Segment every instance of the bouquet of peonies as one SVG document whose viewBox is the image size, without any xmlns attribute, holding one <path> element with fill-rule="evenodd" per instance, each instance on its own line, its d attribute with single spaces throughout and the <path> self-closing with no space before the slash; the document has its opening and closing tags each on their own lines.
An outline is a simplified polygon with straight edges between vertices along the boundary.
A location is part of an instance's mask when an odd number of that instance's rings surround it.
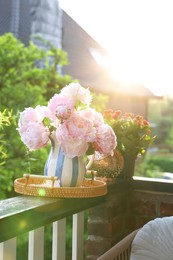
<svg viewBox="0 0 173 260">
<path fill-rule="evenodd" d="M 112 154 L 116 146 L 116 136 L 111 126 L 105 124 L 103 116 L 94 109 L 89 107 L 92 100 L 92 97 L 89 90 L 84 88 L 78 83 L 71 83 L 63 88 L 59 94 L 55 94 L 49 101 L 47 106 L 37 106 L 34 108 L 30 107 L 21 112 L 17 129 L 24 144 L 28 147 L 30 151 L 38 149 L 46 146 L 50 140 L 50 136 L 54 135 L 58 143 L 61 147 L 65 155 L 70 158 L 87 154 L 92 154 L 96 151 L 104 156 Z"/>
</svg>

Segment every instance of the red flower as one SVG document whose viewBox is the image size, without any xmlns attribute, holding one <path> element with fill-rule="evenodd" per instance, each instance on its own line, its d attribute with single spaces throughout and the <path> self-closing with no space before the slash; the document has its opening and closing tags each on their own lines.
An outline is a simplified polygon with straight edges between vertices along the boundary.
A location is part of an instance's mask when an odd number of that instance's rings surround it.
<svg viewBox="0 0 173 260">
<path fill-rule="evenodd" d="M 141 125 L 141 121 L 139 120 L 137 120 L 136 123 L 137 125 Z"/>
<path fill-rule="evenodd" d="M 124 116 L 127 117 L 133 118 L 134 116 L 134 114 L 132 113 L 125 113 Z"/>
<path fill-rule="evenodd" d="M 105 119 L 111 119 L 112 118 L 113 110 L 111 109 L 106 109 L 108 110 L 104 110 L 103 115 Z"/>
<path fill-rule="evenodd" d="M 150 125 L 148 121 L 144 119 L 143 122 L 144 125 L 148 125 L 149 126 Z"/>
<path fill-rule="evenodd" d="M 138 116 L 137 114 L 136 119 L 141 121 L 142 119 L 143 121 L 143 117 L 139 115 Z"/>
<path fill-rule="evenodd" d="M 112 118 L 115 119 L 119 117 L 120 117 L 121 113 L 121 112 L 122 111 L 118 110 L 116 111 L 112 114 Z"/>
</svg>

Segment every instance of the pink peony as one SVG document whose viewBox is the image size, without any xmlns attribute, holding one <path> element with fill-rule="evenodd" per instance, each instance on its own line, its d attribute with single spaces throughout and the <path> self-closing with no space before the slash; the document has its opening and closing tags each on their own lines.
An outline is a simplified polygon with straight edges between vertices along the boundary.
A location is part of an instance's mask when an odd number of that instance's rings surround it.
<svg viewBox="0 0 173 260">
<path fill-rule="evenodd" d="M 66 154 L 70 157 L 74 156 L 71 153 L 75 148 L 76 152 L 76 156 L 79 156 L 85 153 L 89 146 L 89 143 L 94 141 L 94 140 L 96 136 L 96 130 L 94 127 L 93 122 L 89 119 L 82 116 L 81 115 L 79 110 L 78 112 L 74 112 L 71 117 L 62 124 L 58 126 L 60 127 L 56 130 L 56 134 L 57 140 Z M 69 148 L 69 153 L 68 151 Z"/>
<path fill-rule="evenodd" d="M 74 158 L 76 156 L 83 156 L 86 152 L 88 150 L 89 144 L 85 141 L 79 138 L 74 138 L 70 136 L 69 135 L 68 139 L 63 139 L 63 141 L 59 142 L 60 145 L 65 155 L 70 158 Z M 58 137 L 59 139 L 59 136 Z"/>
<path fill-rule="evenodd" d="M 67 98 L 67 97 L 61 94 L 55 94 L 50 100 L 48 103 L 48 107 L 53 114 L 59 118 L 64 120 L 68 118 L 73 110 L 75 105 L 74 101 L 71 96 Z"/>
<path fill-rule="evenodd" d="M 65 119 L 66 120 L 71 116 L 72 110 L 66 106 L 58 106 L 57 110 L 56 111 L 56 115 L 59 120 L 60 118 L 60 120 L 62 123 Z"/>
<path fill-rule="evenodd" d="M 35 109 L 30 107 L 21 112 L 18 125 L 18 131 L 24 144 L 32 151 L 43 147 L 47 144 L 52 133 L 56 134 L 57 141 L 62 148 L 66 156 L 70 157 L 81 156 L 85 154 L 91 145 L 98 152 L 104 155 L 112 154 L 116 146 L 116 137 L 111 127 L 105 124 L 104 121 L 103 116 L 94 109 L 90 108 L 89 107 L 91 101 L 91 97 L 89 89 L 82 88 L 79 83 L 72 83 L 63 88 L 59 94 L 55 94 L 49 101 L 47 106 L 37 106 Z"/>
<path fill-rule="evenodd" d="M 19 134 L 21 135 L 21 139 L 23 142 L 31 151 L 34 150 L 41 148 L 45 146 L 49 140 L 49 138 L 50 132 L 48 128 L 43 125 L 43 121 L 45 117 L 50 117 L 53 121 L 53 116 L 49 109 L 47 107 L 41 106 L 37 106 L 35 109 L 30 107 L 25 109 L 20 115 L 18 127 Z"/>
<path fill-rule="evenodd" d="M 48 143 L 49 139 L 50 132 L 48 128 L 44 127 L 45 126 L 41 123 L 35 122 L 32 122 L 28 123 L 27 127 L 24 128 L 22 127 L 18 129 L 21 136 L 21 139 L 23 142 L 28 148 L 31 151 L 44 147 Z"/>
<path fill-rule="evenodd" d="M 72 100 L 73 98 L 75 104 L 79 102 L 80 102 L 86 105 L 90 105 L 91 101 L 92 101 L 92 97 L 90 93 L 89 89 L 86 89 L 83 87 L 78 83 L 72 83 L 64 87 L 61 91 L 62 94 L 67 97 L 72 97 Z"/>
<path fill-rule="evenodd" d="M 94 127 L 97 127 L 104 123 L 104 121 L 103 116 L 94 109 L 92 108 L 88 108 L 80 111 L 81 115 L 82 115 L 87 118 L 93 122 Z"/>
<path fill-rule="evenodd" d="M 30 107 L 29 108 L 25 108 L 25 110 L 24 111 L 20 113 L 19 123 L 19 127 L 23 126 L 27 126 L 30 122 L 42 122 L 42 121 L 44 117 L 41 113 L 37 113 L 39 112 L 35 109 Z"/>
<path fill-rule="evenodd" d="M 53 121 L 57 119 L 56 118 L 55 116 L 47 106 L 41 106 L 37 105 L 35 109 L 37 113 L 39 113 L 40 118 L 42 118 L 42 122 L 45 117 L 46 117 Z"/>
<path fill-rule="evenodd" d="M 110 126 L 106 124 L 102 124 L 97 130 L 97 136 L 93 144 L 95 150 L 102 154 L 102 155 L 106 156 L 110 154 L 113 155 L 114 149 L 115 149 L 117 144 L 116 139 L 116 138 L 115 134 L 113 130 Z"/>
</svg>

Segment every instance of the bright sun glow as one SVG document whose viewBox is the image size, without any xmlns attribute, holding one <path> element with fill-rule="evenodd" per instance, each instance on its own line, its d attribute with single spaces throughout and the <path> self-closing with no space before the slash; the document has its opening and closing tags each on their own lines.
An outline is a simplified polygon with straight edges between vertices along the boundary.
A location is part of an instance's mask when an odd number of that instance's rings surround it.
<svg viewBox="0 0 173 260">
<path fill-rule="evenodd" d="M 173 17 L 172 13 L 173 7 L 173 0 L 85 0 L 62 0 L 60 3 L 64 10 L 90 34 L 94 38 L 104 47 L 108 50 L 111 58 L 109 64 L 110 72 L 116 80 L 120 80 L 128 82 L 135 82 L 142 83 L 157 95 L 168 94 L 173 95 L 173 40 L 172 33 Z"/>
</svg>

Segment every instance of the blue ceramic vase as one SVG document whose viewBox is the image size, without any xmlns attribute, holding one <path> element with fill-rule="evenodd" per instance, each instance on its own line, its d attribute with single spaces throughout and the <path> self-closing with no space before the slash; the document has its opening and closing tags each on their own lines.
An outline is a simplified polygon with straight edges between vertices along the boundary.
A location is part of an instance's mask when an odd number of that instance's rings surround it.
<svg viewBox="0 0 173 260">
<path fill-rule="evenodd" d="M 47 176 L 57 176 L 60 181 L 60 186 L 63 187 L 77 187 L 82 185 L 86 171 L 85 162 L 84 164 L 83 156 L 79 157 L 69 158 L 65 156 L 60 146 L 59 146 L 55 136 L 51 136 L 50 138 L 52 146 L 47 160 L 45 166 L 44 171 L 44 175 Z"/>
</svg>

